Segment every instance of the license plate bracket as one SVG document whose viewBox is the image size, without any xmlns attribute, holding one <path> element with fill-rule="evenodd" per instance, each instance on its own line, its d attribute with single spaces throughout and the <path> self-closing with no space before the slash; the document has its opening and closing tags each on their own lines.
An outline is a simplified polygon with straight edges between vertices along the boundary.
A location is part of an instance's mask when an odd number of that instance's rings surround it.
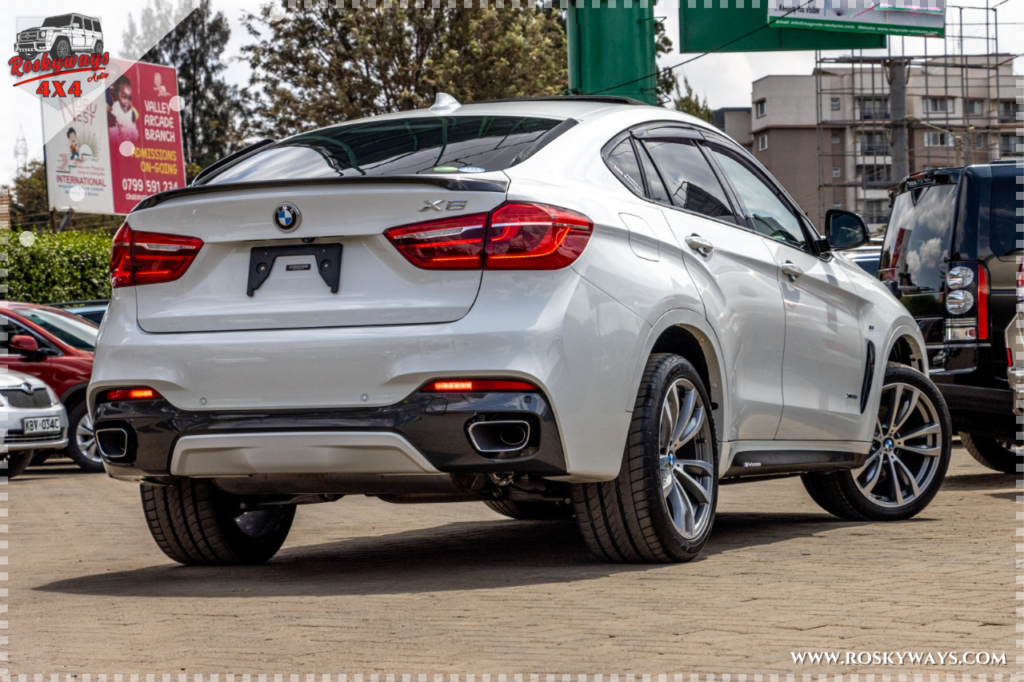
<svg viewBox="0 0 1024 682">
<path fill-rule="evenodd" d="M 310 255 L 314 257 L 317 271 L 332 293 L 337 293 L 340 285 L 340 265 L 343 245 L 339 243 L 330 244 L 301 244 L 251 248 L 247 290 L 247 296 L 253 297 L 255 292 L 269 277 L 277 257 Z"/>
</svg>

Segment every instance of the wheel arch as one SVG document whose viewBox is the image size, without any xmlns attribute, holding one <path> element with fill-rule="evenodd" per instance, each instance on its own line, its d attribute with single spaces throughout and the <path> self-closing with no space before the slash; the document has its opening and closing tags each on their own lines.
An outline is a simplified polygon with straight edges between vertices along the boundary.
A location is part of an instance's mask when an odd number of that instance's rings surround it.
<svg viewBox="0 0 1024 682">
<path fill-rule="evenodd" d="M 71 405 L 76 405 L 77 403 L 86 399 L 86 393 L 89 382 L 83 382 L 72 386 L 64 391 L 60 398 L 60 402 L 67 407 Z"/>
<path fill-rule="evenodd" d="M 890 339 L 885 357 L 888 362 L 909 366 L 927 375 L 926 351 L 919 337 L 902 329 L 897 329 Z"/>
<path fill-rule="evenodd" d="M 671 353 L 679 355 L 692 363 L 704 382 L 712 401 L 716 435 L 719 442 L 730 440 L 731 402 L 728 398 L 728 376 L 723 372 L 722 351 L 716 335 L 703 316 L 691 311 L 675 310 L 667 313 L 653 325 L 641 354 L 629 395 L 627 409 L 631 412 L 648 359 L 655 353 Z"/>
</svg>

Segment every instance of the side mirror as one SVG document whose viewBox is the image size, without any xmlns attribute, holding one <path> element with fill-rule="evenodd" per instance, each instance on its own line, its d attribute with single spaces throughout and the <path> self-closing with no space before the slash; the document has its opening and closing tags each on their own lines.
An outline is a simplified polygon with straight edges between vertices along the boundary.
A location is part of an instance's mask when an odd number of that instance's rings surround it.
<svg viewBox="0 0 1024 682">
<path fill-rule="evenodd" d="M 852 212 L 839 209 L 829 209 L 825 217 L 825 231 L 827 239 L 833 250 L 847 250 L 863 245 L 869 241 L 870 235 L 866 225 L 860 216 Z"/>
<path fill-rule="evenodd" d="M 34 355 L 39 353 L 39 347 L 35 338 L 27 335 L 13 335 L 9 341 L 9 350 L 17 352 L 19 354 L 27 356 Z"/>
</svg>

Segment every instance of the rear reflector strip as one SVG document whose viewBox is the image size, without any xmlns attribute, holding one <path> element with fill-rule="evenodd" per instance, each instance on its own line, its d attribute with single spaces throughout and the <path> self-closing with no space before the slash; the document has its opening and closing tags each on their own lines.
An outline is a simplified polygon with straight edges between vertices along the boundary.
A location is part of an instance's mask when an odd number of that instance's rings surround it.
<svg viewBox="0 0 1024 682">
<path fill-rule="evenodd" d="M 421 392 L 532 392 L 539 390 L 536 386 L 527 382 L 511 380 L 441 380 L 428 383 Z"/>
</svg>

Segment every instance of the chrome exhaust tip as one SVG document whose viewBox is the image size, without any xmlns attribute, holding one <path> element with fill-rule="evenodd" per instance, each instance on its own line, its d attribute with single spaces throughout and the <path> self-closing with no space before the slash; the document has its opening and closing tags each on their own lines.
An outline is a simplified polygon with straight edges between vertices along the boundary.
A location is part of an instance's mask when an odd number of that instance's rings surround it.
<svg viewBox="0 0 1024 682">
<path fill-rule="evenodd" d="M 522 420 L 497 420 L 493 421 L 481 421 L 471 424 L 468 429 L 468 437 L 475 450 L 483 454 L 512 453 L 522 450 L 526 447 L 529 441 L 531 431 L 529 422 Z"/>
</svg>

